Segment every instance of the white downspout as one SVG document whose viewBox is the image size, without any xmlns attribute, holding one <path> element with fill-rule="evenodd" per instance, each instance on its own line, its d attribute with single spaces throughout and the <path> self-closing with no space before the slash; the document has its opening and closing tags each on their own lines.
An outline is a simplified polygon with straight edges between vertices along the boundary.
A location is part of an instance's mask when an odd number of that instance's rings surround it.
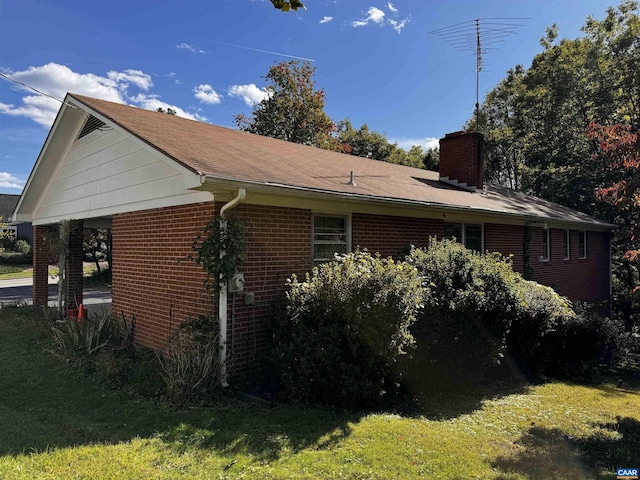
<svg viewBox="0 0 640 480">
<path fill-rule="evenodd" d="M 227 375 L 227 281 L 220 286 L 219 301 L 219 343 L 221 371 L 221 385 L 228 388 Z M 240 187 L 236 197 L 221 207 L 220 216 L 222 219 L 221 229 L 225 230 L 227 226 L 227 222 L 225 218 L 225 213 L 246 198 L 246 189 Z M 225 253 L 224 251 L 220 253 L 220 258 L 224 257 Z"/>
</svg>

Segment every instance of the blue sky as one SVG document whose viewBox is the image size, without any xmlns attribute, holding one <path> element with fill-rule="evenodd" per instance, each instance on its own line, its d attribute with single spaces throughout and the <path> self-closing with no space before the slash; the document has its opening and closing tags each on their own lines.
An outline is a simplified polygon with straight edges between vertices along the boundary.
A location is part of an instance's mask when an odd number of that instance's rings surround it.
<svg viewBox="0 0 640 480">
<path fill-rule="evenodd" d="M 478 18 L 527 17 L 505 22 L 523 24 L 506 41 L 485 55 L 480 81 L 480 100 L 517 63 L 527 67 L 541 48 L 538 41 L 550 24 L 557 23 L 562 37 L 576 38 L 588 14 L 601 19 L 610 3 L 602 0 L 492 0 L 488 1 L 420 0 L 306 0 L 307 11 L 283 13 L 274 9 L 268 0 L 222 0 L 194 1 L 138 0 L 101 2 L 14 0 L 0 0 L 0 72 L 61 99 L 68 91 L 151 109 L 173 107 L 180 115 L 235 129 L 234 115 L 251 112 L 253 104 L 264 97 L 264 76 L 272 64 L 294 58 L 310 59 L 316 68 L 316 87 L 326 89 L 326 111 L 335 121 L 349 117 L 356 128 L 365 123 L 407 149 L 413 144 L 429 146 L 446 133 L 459 130 L 472 113 L 475 100 L 475 60 L 471 54 L 458 51 L 444 39 L 428 32 Z M 0 78 L 0 193 L 20 193 L 35 162 L 60 103 Z"/>
</svg>

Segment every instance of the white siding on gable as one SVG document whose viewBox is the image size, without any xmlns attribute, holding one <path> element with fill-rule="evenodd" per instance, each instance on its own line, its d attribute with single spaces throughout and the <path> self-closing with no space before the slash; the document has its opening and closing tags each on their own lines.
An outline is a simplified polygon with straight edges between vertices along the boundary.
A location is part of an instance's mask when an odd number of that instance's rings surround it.
<svg viewBox="0 0 640 480">
<path fill-rule="evenodd" d="M 104 131 L 95 131 L 75 142 L 60 163 L 33 215 L 33 224 L 53 223 L 61 219 L 83 219 L 152 208 L 208 201 L 214 199 L 210 193 L 186 190 L 182 167 L 175 166 L 135 139 L 112 129 Z"/>
</svg>

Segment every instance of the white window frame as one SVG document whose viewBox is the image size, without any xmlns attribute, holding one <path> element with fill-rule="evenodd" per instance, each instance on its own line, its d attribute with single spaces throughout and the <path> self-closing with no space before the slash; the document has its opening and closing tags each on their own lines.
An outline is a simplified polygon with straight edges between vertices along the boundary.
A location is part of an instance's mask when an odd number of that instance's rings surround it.
<svg viewBox="0 0 640 480">
<path fill-rule="evenodd" d="M 587 241 L 587 232 L 585 231 L 579 231 L 578 243 L 579 247 L 579 259 L 583 260 L 587 258 L 587 250 L 588 246 Z M 580 241 L 582 237 L 584 239 L 582 243 L 582 248 L 580 248 Z"/>
<path fill-rule="evenodd" d="M 564 237 L 563 241 L 564 243 L 563 247 L 567 247 L 565 248 L 564 249 L 564 260 L 570 260 L 571 256 L 571 252 L 570 241 L 571 239 L 570 230 L 564 230 Z"/>
<path fill-rule="evenodd" d="M 0 233 L 5 234 L 9 234 L 9 236 L 14 240 L 18 239 L 17 238 L 17 226 L 12 226 L 8 225 L 0 229 Z"/>
<path fill-rule="evenodd" d="M 481 249 L 478 253 L 484 254 L 485 250 L 485 227 L 484 223 L 475 223 L 453 222 L 443 222 L 446 224 L 456 224 L 461 225 L 461 234 L 462 238 L 456 238 L 456 242 L 457 241 L 466 247 L 466 226 L 481 226 Z"/>
<path fill-rule="evenodd" d="M 549 262 L 551 257 L 551 240 L 550 231 L 551 229 L 547 227 L 542 230 L 543 234 L 542 241 L 542 254 L 540 258 L 540 262 Z M 546 250 L 545 247 L 545 239 L 546 241 Z"/>
<path fill-rule="evenodd" d="M 311 229 L 311 249 L 312 265 L 317 265 L 326 261 L 331 261 L 334 259 L 316 259 L 315 252 L 315 244 L 332 244 L 332 242 L 320 241 L 316 242 L 315 235 L 315 217 L 328 217 L 345 219 L 346 239 L 346 253 L 350 253 L 352 251 L 351 246 L 351 214 L 346 214 L 326 213 L 320 212 L 315 212 L 312 214 Z"/>
</svg>

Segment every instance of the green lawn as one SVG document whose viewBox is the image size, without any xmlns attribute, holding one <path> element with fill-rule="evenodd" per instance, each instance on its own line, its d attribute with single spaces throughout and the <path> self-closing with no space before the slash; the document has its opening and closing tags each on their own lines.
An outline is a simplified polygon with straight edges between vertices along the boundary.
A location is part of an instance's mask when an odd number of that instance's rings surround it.
<svg viewBox="0 0 640 480">
<path fill-rule="evenodd" d="M 615 467 L 640 467 L 640 380 L 637 372 L 627 373 L 620 388 L 611 384 L 577 385 L 556 382 L 526 387 L 500 397 L 484 400 L 461 393 L 434 399 L 428 410 L 442 413 L 437 417 L 405 417 L 389 413 L 365 414 L 301 405 L 277 405 L 271 408 L 224 397 L 212 406 L 177 411 L 162 403 L 108 388 L 48 353 L 37 312 L 24 307 L 0 309 L 0 479 L 55 479 L 59 478 L 124 479 L 187 479 L 198 478 L 299 479 L 355 479 L 476 478 L 480 479 L 575 478 L 615 478 Z"/>
</svg>

